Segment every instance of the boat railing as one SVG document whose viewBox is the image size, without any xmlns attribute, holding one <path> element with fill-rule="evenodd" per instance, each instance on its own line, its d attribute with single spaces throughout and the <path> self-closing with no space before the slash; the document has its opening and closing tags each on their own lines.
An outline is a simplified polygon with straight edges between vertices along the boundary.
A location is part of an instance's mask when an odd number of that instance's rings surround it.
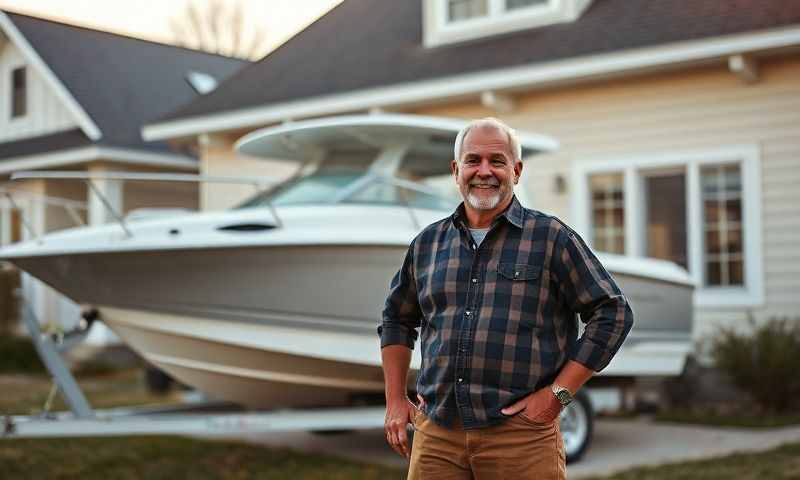
<svg viewBox="0 0 800 480">
<path fill-rule="evenodd" d="M 3 205 L 3 208 L 9 207 L 19 213 L 19 218 L 21 225 L 33 239 L 38 239 L 39 235 L 34 227 L 24 213 L 24 209 L 18 200 L 21 198 L 27 201 L 39 202 L 49 207 L 63 208 L 72 221 L 77 225 L 84 225 L 85 223 L 80 212 L 89 210 L 86 202 L 51 196 L 45 194 L 24 189 L 14 188 L 0 187 L 0 196 L 6 199 L 9 205 Z"/>
<path fill-rule="evenodd" d="M 90 192 L 96 196 L 106 210 L 120 226 L 127 237 L 131 239 L 133 235 L 125 220 L 124 215 L 116 209 L 95 182 L 100 180 L 123 181 L 154 181 L 177 182 L 208 183 L 247 184 L 254 186 L 258 192 L 271 187 L 279 182 L 275 179 L 270 177 L 214 176 L 191 174 L 159 173 L 121 172 L 86 172 L 64 171 L 22 171 L 11 174 L 11 180 L 30 179 L 75 180 L 82 181 L 86 184 Z M 5 189 L 4 193 L 9 200 L 20 213 L 20 217 L 25 227 L 34 238 L 38 239 L 38 235 L 24 216 L 23 210 L 18 207 L 13 198 L 16 191 Z M 283 225 L 273 205 L 267 201 L 268 207 L 278 227 Z M 80 219 L 79 225 L 84 224 L 79 215 L 76 217 L 70 214 L 74 218 Z"/>
</svg>

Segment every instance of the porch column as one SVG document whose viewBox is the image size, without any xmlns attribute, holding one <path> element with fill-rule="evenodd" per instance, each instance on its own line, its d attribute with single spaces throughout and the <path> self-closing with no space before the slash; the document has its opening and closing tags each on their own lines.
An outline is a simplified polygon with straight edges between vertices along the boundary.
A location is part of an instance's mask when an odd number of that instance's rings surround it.
<svg viewBox="0 0 800 480">
<path fill-rule="evenodd" d="M 89 226 L 93 226 L 117 221 L 114 216 L 95 192 L 95 191 L 87 186 L 87 222 Z M 123 182 L 118 180 L 93 179 L 92 183 L 118 215 L 123 215 Z M 97 321 L 93 326 L 86 340 L 87 344 L 98 347 L 108 346 L 121 343 L 120 339 L 101 321 Z M 110 170 L 104 166 L 89 166 L 88 173 L 103 173 Z"/>
<path fill-rule="evenodd" d="M 118 215 L 123 215 L 123 182 L 116 180 L 94 179 L 92 183 Z M 101 198 L 89 187 L 87 190 L 87 203 L 88 205 L 87 218 L 89 225 L 96 225 L 108 223 L 116 221 L 113 215 L 106 206 Z M 109 170 L 102 166 L 89 166 L 88 173 L 103 173 Z"/>
</svg>

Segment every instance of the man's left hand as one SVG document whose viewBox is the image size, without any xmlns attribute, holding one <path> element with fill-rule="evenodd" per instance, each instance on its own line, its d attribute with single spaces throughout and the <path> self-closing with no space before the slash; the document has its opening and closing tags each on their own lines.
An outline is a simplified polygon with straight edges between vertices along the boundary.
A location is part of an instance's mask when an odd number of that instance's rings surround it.
<svg viewBox="0 0 800 480">
<path fill-rule="evenodd" d="M 552 422 L 559 416 L 562 406 L 548 387 L 544 387 L 533 393 L 521 399 L 512 405 L 501 410 L 502 414 L 510 416 L 520 413 L 532 421 L 539 423 L 548 423 Z"/>
</svg>

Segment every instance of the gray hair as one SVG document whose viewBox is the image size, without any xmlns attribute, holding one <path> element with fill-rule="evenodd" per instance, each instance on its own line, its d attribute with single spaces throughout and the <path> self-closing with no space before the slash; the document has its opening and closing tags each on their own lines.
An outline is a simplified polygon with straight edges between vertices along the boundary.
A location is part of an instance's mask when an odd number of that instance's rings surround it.
<svg viewBox="0 0 800 480">
<path fill-rule="evenodd" d="M 509 147 L 516 161 L 521 161 L 522 152 L 521 145 L 515 131 L 510 127 L 498 119 L 491 117 L 486 117 L 481 119 L 473 120 L 460 131 L 455 139 L 454 150 L 455 160 L 460 163 L 464 139 L 472 128 L 493 128 L 505 133 L 507 135 Z"/>
</svg>

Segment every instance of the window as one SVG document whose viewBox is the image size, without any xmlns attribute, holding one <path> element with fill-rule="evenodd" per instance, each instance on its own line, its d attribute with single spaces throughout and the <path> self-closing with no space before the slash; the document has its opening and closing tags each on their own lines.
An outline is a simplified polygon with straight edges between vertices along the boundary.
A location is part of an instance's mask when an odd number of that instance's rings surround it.
<svg viewBox="0 0 800 480">
<path fill-rule="evenodd" d="M 763 304 L 763 274 L 761 236 L 761 198 L 759 154 L 756 146 L 735 146 L 695 152 L 671 153 L 622 159 L 609 159 L 575 163 L 574 182 L 576 189 L 574 201 L 575 228 L 582 231 L 595 250 L 635 257 L 645 257 L 669 260 L 685 268 L 698 284 L 695 297 L 697 306 L 749 307 Z"/>
<path fill-rule="evenodd" d="M 12 94 L 11 103 L 12 107 L 11 112 L 11 117 L 14 118 L 22 117 L 26 114 L 27 106 L 27 98 L 26 71 L 24 67 L 14 69 L 11 73 L 12 79 Z"/>
<path fill-rule="evenodd" d="M 671 261 L 688 269 L 687 243 L 686 188 L 684 170 L 680 170 L 671 172 L 643 172 L 646 227 L 646 256 Z"/>
<path fill-rule="evenodd" d="M 506 10 L 513 10 L 527 7 L 535 5 L 547 4 L 549 0 L 505 0 L 505 6 Z"/>
<path fill-rule="evenodd" d="M 591 2 L 591 0 L 424 0 L 424 42 L 427 47 L 463 41 L 515 31 L 575 20 Z"/>
<path fill-rule="evenodd" d="M 624 187 L 622 174 L 599 174 L 590 176 L 590 183 L 592 203 L 592 219 L 593 245 L 597 250 L 612 253 L 623 254 L 625 250 L 624 241 Z"/>
<path fill-rule="evenodd" d="M 488 0 L 448 0 L 448 14 L 447 16 L 448 22 L 455 22 L 477 17 L 485 17 L 488 13 Z"/>
<path fill-rule="evenodd" d="M 741 193 L 742 189 L 739 165 L 719 165 L 702 168 L 701 179 L 703 203 L 705 284 L 716 286 L 744 285 L 742 213 Z"/>
</svg>

